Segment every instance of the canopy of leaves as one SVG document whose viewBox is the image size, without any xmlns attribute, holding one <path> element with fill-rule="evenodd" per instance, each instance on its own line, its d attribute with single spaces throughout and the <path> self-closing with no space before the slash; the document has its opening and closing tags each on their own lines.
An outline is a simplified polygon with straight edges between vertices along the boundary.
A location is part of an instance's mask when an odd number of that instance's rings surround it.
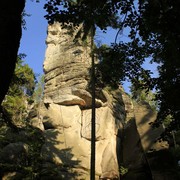
<svg viewBox="0 0 180 180">
<path fill-rule="evenodd" d="M 126 15 L 123 21 L 120 25 L 120 30 L 127 28 L 131 29 L 128 35 L 130 39 L 129 42 L 123 43 L 119 43 L 119 49 L 124 51 L 126 58 L 125 65 L 123 66 L 127 67 L 126 75 L 132 82 L 137 91 L 140 87 L 145 89 L 149 88 L 151 89 L 156 88 L 157 93 L 156 98 L 158 102 L 159 112 L 158 117 L 157 124 L 161 123 L 167 116 L 171 116 L 173 120 L 169 126 L 166 130 L 170 131 L 173 129 L 179 129 L 180 125 L 179 117 L 180 115 L 180 93 L 180 47 L 180 22 L 179 18 L 180 12 L 179 10 L 180 6 L 180 1 L 172 0 L 159 1 L 155 0 L 150 0 L 140 1 L 131 1 L 128 8 L 126 8 L 122 5 L 120 8 L 120 15 Z M 151 63 L 157 63 L 159 76 L 156 78 L 151 78 L 150 73 L 152 72 L 145 70 L 143 70 L 141 65 L 145 62 L 146 58 L 151 58 Z"/>
<path fill-rule="evenodd" d="M 69 28 L 73 23 L 73 26 L 78 26 L 82 24 L 84 36 L 84 38 L 87 36 L 91 29 L 91 28 L 95 28 L 98 27 L 102 30 L 106 30 L 108 26 L 115 27 L 117 27 L 119 22 L 117 14 L 118 14 L 118 8 L 120 3 L 116 0 L 90 0 L 92 1 L 86 0 L 50 0 L 45 4 L 44 8 L 45 8 L 48 14 L 44 17 L 49 21 L 47 22 L 52 23 L 55 21 L 61 22 L 64 25 L 68 25 Z"/>
<path fill-rule="evenodd" d="M 96 84 L 99 88 L 103 88 L 106 86 L 110 86 L 116 88 L 118 87 L 119 83 L 119 81 L 124 79 L 125 71 L 124 63 L 125 59 L 124 54 L 120 53 L 118 49 L 114 47 L 114 48 L 104 45 L 102 45 L 102 46 L 96 49 L 95 52 L 99 61 L 100 62 L 96 64 Z M 119 67 L 118 69 L 116 68 Z"/>
<path fill-rule="evenodd" d="M 174 119 L 167 130 L 170 131 L 173 129 L 178 129 L 180 124 L 179 118 L 180 114 L 180 93 L 180 48 L 180 22 L 179 18 L 180 14 L 179 10 L 180 6 L 180 1 L 172 0 L 159 1 L 153 0 L 148 1 L 143 1 L 143 3 L 139 3 L 139 18 L 138 22 L 136 26 L 138 35 L 142 40 L 146 48 L 146 55 L 152 58 L 151 62 L 155 62 L 159 64 L 158 70 L 159 74 L 159 77 L 151 80 L 152 85 L 156 88 L 157 92 L 158 92 L 156 97 L 159 102 L 160 112 L 159 110 L 158 121 L 160 122 L 164 120 L 167 116 L 171 115 Z"/>
</svg>

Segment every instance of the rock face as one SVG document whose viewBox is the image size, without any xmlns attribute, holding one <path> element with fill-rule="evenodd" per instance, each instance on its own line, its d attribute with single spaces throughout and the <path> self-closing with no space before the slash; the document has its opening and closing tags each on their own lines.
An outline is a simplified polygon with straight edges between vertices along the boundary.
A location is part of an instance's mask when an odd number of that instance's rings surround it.
<svg viewBox="0 0 180 180">
<path fill-rule="evenodd" d="M 76 175 L 69 179 L 89 179 L 90 162 L 91 128 L 91 103 L 92 97 L 89 89 L 90 83 L 90 49 L 87 41 L 85 45 L 82 41 L 76 42 L 73 41 L 73 35 L 68 34 L 67 30 L 61 28 L 60 23 L 56 23 L 48 27 L 48 36 L 46 41 L 47 45 L 46 55 L 44 63 L 45 81 L 44 100 L 45 106 L 41 109 L 40 113 L 43 118 L 45 142 L 44 146 L 42 148 L 42 153 L 45 162 L 49 162 L 58 165 L 71 166 Z M 117 155 L 117 142 L 120 140 L 117 135 L 124 117 L 124 109 L 122 100 L 120 90 L 113 95 L 104 90 L 98 92 L 96 103 L 96 174 L 97 178 L 119 178 L 119 171 Z M 113 107 L 118 106 L 118 103 L 121 108 L 116 112 Z M 67 174 L 63 176 L 66 177 Z"/>
<path fill-rule="evenodd" d="M 65 28 L 63 30 L 58 22 L 48 27 L 47 46 L 46 55 L 44 63 L 45 80 L 44 103 L 39 112 L 39 120 L 41 118 L 44 128 L 35 117 L 32 125 L 44 131 L 45 142 L 42 148 L 42 156 L 44 160 L 43 167 L 60 167 L 56 176 L 50 178 L 69 179 L 89 179 L 90 163 L 91 127 L 91 103 L 92 99 L 90 87 L 90 68 L 91 66 L 89 42 L 74 41 L 74 36 L 77 29 L 70 35 Z M 123 166 L 129 171 L 125 177 L 127 179 L 132 179 L 136 175 L 130 171 L 137 171 L 142 173 L 137 175 L 136 179 L 147 179 L 152 175 L 148 165 L 145 153 L 150 149 L 154 148 L 154 141 L 161 131 L 153 132 L 148 123 L 155 120 L 156 114 L 145 104 L 137 105 L 133 105 L 132 101 L 120 86 L 119 89 L 111 90 L 110 88 L 100 89 L 96 92 L 96 179 L 120 179 L 119 171 Z"/>
<path fill-rule="evenodd" d="M 43 180 L 62 180 L 89 180 L 90 163 L 91 127 L 91 103 L 92 99 L 90 85 L 90 50 L 88 42 L 74 41 L 74 36 L 77 29 L 72 34 L 68 34 L 67 30 L 61 28 L 60 24 L 56 23 L 48 27 L 47 47 L 46 58 L 44 64 L 45 80 L 44 101 L 39 109 L 35 107 L 29 113 L 28 122 L 32 127 L 21 131 L 17 134 L 7 133 L 7 137 L 0 143 L 0 161 L 1 165 L 5 162 L 5 167 L 0 173 L 1 179 L 32 179 L 32 174 L 27 169 L 35 170 L 34 175 Z M 121 87 L 115 90 L 107 87 L 103 89 L 97 89 L 96 98 L 96 179 L 111 180 L 120 179 L 120 172 L 123 180 L 147 179 L 177 179 L 173 177 L 174 171 L 170 173 L 167 166 L 162 166 L 165 157 L 166 164 L 172 165 L 172 159 L 166 151 L 160 156 L 160 150 L 169 148 L 166 143 L 153 143 L 163 130 L 163 128 L 153 130 L 149 123 L 153 122 L 156 118 L 156 114 L 147 103 L 143 102 L 139 104 L 133 103 L 129 96 L 125 93 Z M 163 171 L 157 170 L 157 160 L 159 163 Z M 155 149 L 155 156 L 152 152 L 148 157 L 146 153 Z M 18 170 L 17 165 L 21 167 L 25 166 L 23 174 L 22 169 Z M 165 175 L 164 170 L 167 172 Z M 10 168 L 8 169 L 8 163 Z"/>
<path fill-rule="evenodd" d="M 151 123 L 156 120 L 157 113 L 153 111 L 149 104 L 146 102 L 133 103 L 131 99 L 129 98 L 127 94 L 123 93 L 123 98 L 125 106 L 126 114 L 126 120 L 123 127 L 123 133 L 121 151 L 121 160 L 120 165 L 121 165 L 129 170 L 125 175 L 123 179 L 125 180 L 138 179 L 145 179 L 150 180 L 154 178 L 158 178 L 157 173 L 157 168 L 155 172 L 154 171 L 153 162 L 155 165 L 158 158 L 157 156 L 153 161 L 149 158 L 149 155 L 150 152 L 157 152 L 169 149 L 168 148 L 168 143 L 163 141 L 161 142 L 156 141 L 157 139 L 163 131 L 163 127 L 155 128 L 157 129 L 152 128 Z"/>
<path fill-rule="evenodd" d="M 29 113 L 28 121 L 34 133 L 29 133 L 28 129 L 19 133 L 16 141 L 5 145 L 1 145 L 2 149 L 0 152 L 0 163 L 8 162 L 15 165 L 20 163 L 24 166 L 34 155 L 38 160 L 40 167 L 38 166 L 38 178 L 42 180 L 50 179 L 79 180 L 89 180 L 90 175 L 91 137 L 91 101 L 92 103 L 90 74 L 91 68 L 90 48 L 88 40 L 85 42 L 74 40 L 75 33 L 79 29 L 75 29 L 73 33 L 69 34 L 66 29 L 62 29 L 59 22 L 49 26 L 48 29 L 46 57 L 44 63 L 45 81 L 44 100 L 40 108 L 34 107 Z M 123 90 L 120 86 L 116 90 L 109 87 L 102 89 L 98 87 L 96 90 L 96 99 L 95 103 L 96 107 L 96 179 L 111 180 L 120 179 L 120 172 L 123 180 L 144 179 L 152 179 L 152 170 L 149 166 L 157 160 L 151 157 L 147 158 L 146 154 L 149 150 L 154 149 L 159 150 L 166 147 L 166 144 L 154 144 L 154 141 L 163 129 L 156 130 L 152 130 L 149 124 L 156 119 L 156 113 L 153 112 L 147 103 L 133 104 L 131 99 Z M 2 173 L 2 179 L 21 179 L 25 176 L 15 168 L 14 170 L 6 171 Z M 157 170 L 153 175 L 158 178 Z M 148 163 L 149 159 L 151 163 Z"/>
<path fill-rule="evenodd" d="M 87 106 L 90 98 L 91 100 L 91 95 L 85 90 L 87 87 L 89 78 L 90 58 L 90 49 L 87 45 L 83 47 L 82 42 L 73 42 L 74 37 L 73 34 L 68 34 L 67 30 L 61 28 L 58 22 L 48 27 L 48 36 L 46 41 L 47 45 L 46 55 L 44 63 L 45 80 L 44 103 L 53 103 L 63 105 L 76 105 Z"/>
</svg>

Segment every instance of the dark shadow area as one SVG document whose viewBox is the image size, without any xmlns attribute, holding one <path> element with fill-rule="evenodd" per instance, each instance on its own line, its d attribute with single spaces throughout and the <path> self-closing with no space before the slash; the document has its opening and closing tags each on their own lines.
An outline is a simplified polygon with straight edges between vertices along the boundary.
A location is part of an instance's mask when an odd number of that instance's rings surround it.
<svg viewBox="0 0 180 180">
<path fill-rule="evenodd" d="M 80 161 L 74 158 L 74 156 L 72 152 L 72 148 L 66 147 L 65 143 L 67 142 L 57 139 L 63 136 L 63 133 L 54 129 L 48 129 L 47 132 L 43 132 L 37 128 L 32 127 L 28 127 L 22 128 L 19 132 L 15 132 L 5 125 L 1 124 L 0 131 L 0 150 L 0 178 L 2 179 L 6 177 L 10 178 L 21 179 L 32 179 L 37 180 L 42 179 L 56 179 L 73 180 L 80 176 L 82 172 L 79 165 Z M 62 146 L 62 149 L 58 148 Z M 56 161 L 57 158 L 60 161 Z"/>
<path fill-rule="evenodd" d="M 138 179 L 147 180 L 152 180 L 152 176 L 150 168 L 145 155 L 144 152 L 141 142 L 140 137 L 138 133 L 134 117 L 127 122 L 127 123 L 123 133 L 121 151 L 121 159 L 120 166 L 122 166 L 125 168 L 127 168 L 127 173 L 124 174 L 123 173 L 121 178 L 124 180 L 134 180 Z"/>
<path fill-rule="evenodd" d="M 158 129 L 153 129 L 149 122 L 156 120 L 156 114 L 150 107 L 147 103 L 143 104 L 134 105 L 133 109 L 134 113 L 134 117 L 130 118 L 128 117 L 130 112 L 127 112 L 126 116 L 129 120 L 124 124 L 121 138 L 120 151 L 116 153 L 120 153 L 119 158 L 120 158 L 119 162 L 120 168 L 123 167 L 128 171 L 121 172 L 121 180 L 149 180 L 154 179 L 165 180 L 163 179 L 171 180 L 175 180 L 179 179 L 177 172 L 176 166 L 173 158 L 169 150 L 162 143 L 161 145 L 162 147 L 155 145 L 156 141 L 160 135 L 163 131 L 162 127 Z"/>
<path fill-rule="evenodd" d="M 40 174 L 40 178 L 43 180 L 50 179 L 58 179 L 71 180 L 75 179 L 81 175 L 81 172 L 76 172 L 78 171 L 74 168 L 78 168 L 80 161 L 75 159 L 73 154 L 72 152 L 72 148 L 68 147 L 67 148 L 66 141 L 64 138 L 64 133 L 63 129 L 59 130 L 52 129 L 48 129 L 45 133 L 45 143 L 42 148 L 42 155 L 43 161 Z"/>
<path fill-rule="evenodd" d="M 178 169 L 174 158 L 168 149 L 163 149 L 165 150 L 154 151 L 146 154 L 147 158 L 151 168 L 153 174 L 153 178 L 156 179 L 165 180 L 163 179 L 170 180 L 179 180 L 180 178 L 180 177 L 177 172 L 178 172 Z"/>
<path fill-rule="evenodd" d="M 137 180 L 135 179 L 144 180 L 152 180 L 152 176 L 142 147 L 139 135 L 137 130 L 136 123 L 134 117 L 133 107 L 129 97 L 124 92 L 119 89 L 113 92 L 113 110 L 114 116 L 116 119 L 116 126 L 119 127 L 116 143 L 117 145 L 116 149 L 117 153 L 118 161 L 119 165 L 120 179 L 127 180 Z"/>
<path fill-rule="evenodd" d="M 25 0 L 15 0 L 10 3 L 7 1 L 1 1 L 0 4 L 0 21 L 1 25 L 0 32 L 0 40 L 1 38 L 0 47 L 0 86 L 1 84 L 0 93 L 0 106 L 7 92 L 14 72 L 15 66 L 17 59 L 17 54 L 20 42 L 21 34 L 21 21 L 22 17 L 21 14 L 24 8 L 25 4 Z"/>
<path fill-rule="evenodd" d="M 22 179 L 26 177 L 35 177 L 37 172 L 39 171 L 39 166 L 41 163 L 41 155 L 40 153 L 41 147 L 44 142 L 43 136 L 42 135 L 42 131 L 41 131 L 37 128 L 32 128 L 31 126 L 27 126 L 23 128 L 22 128 L 18 130 L 20 131 L 16 132 L 9 127 L 6 126 L 6 124 L 1 124 L 0 129 L 0 177 L 3 179 L 9 178 Z M 9 176 L 14 176 L 12 177 L 7 177 Z"/>
<path fill-rule="evenodd" d="M 158 128 L 153 128 L 151 125 L 151 123 L 155 121 L 157 116 L 157 113 L 154 111 L 152 109 L 148 103 L 143 101 L 136 104 L 134 109 L 135 113 L 136 126 L 138 130 L 139 136 L 140 134 L 141 143 L 143 143 L 143 148 L 145 152 L 149 151 L 154 149 L 153 145 L 154 146 L 157 140 L 160 136 L 163 131 L 164 131 L 162 126 L 161 126 Z M 164 144 L 165 146 L 165 141 Z"/>
</svg>

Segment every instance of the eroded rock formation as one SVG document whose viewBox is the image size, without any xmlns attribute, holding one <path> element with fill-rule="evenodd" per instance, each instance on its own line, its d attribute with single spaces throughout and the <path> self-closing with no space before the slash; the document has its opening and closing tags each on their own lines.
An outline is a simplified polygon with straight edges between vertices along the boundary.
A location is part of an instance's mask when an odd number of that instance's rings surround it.
<svg viewBox="0 0 180 180">
<path fill-rule="evenodd" d="M 1 179 L 27 179 L 31 178 L 44 180 L 48 179 L 63 180 L 89 180 L 90 164 L 91 126 L 91 102 L 92 100 L 90 86 L 90 70 L 91 66 L 90 59 L 90 50 L 88 42 L 74 41 L 74 33 L 69 34 L 66 29 L 62 29 L 58 22 L 48 27 L 47 45 L 46 56 L 44 64 L 45 80 L 44 101 L 40 107 L 35 107 L 29 112 L 28 120 L 32 127 L 22 130 L 17 134 L 14 132 L 1 133 L 8 135 L 0 144 L 1 149 L 0 154 L 0 163 L 10 163 L 10 169 L 5 166 L 0 172 Z M 160 150 L 169 148 L 166 143 L 153 143 L 163 130 L 163 128 L 157 129 L 152 129 L 150 123 L 156 120 L 156 114 L 146 102 L 137 103 L 133 103 L 130 97 L 125 93 L 121 87 L 115 90 L 107 87 L 103 89 L 98 88 L 96 94 L 96 179 L 111 180 L 120 179 L 120 173 L 123 180 L 146 179 L 164 179 L 172 179 L 174 172 L 169 173 L 169 166 L 162 166 L 162 161 L 169 155 L 166 151 L 161 157 L 153 154 L 147 155 L 146 153 L 153 150 L 161 154 Z M 157 169 L 153 169 L 153 166 L 157 167 L 158 160 L 163 170 L 167 171 L 166 175 Z M 28 169 L 33 170 L 30 174 Z M 170 165 L 171 167 L 172 162 L 168 161 Z M 19 169 L 16 164 L 20 164 Z"/>
<path fill-rule="evenodd" d="M 62 29 L 59 23 L 56 23 L 48 27 L 48 36 L 46 41 L 47 45 L 46 55 L 44 64 L 45 80 L 44 100 L 45 106 L 40 113 L 43 117 L 43 121 L 45 128 L 45 143 L 42 149 L 42 154 L 46 161 L 59 165 L 69 165 L 77 171 L 78 176 L 74 179 L 89 179 L 90 162 L 91 128 L 91 105 L 92 97 L 89 89 L 90 83 L 90 69 L 91 65 L 90 50 L 88 42 L 79 41 L 75 43 L 73 34 L 68 34 L 67 29 Z M 119 170 L 116 150 L 118 139 L 117 134 L 124 117 L 124 109 L 120 91 L 119 91 L 113 95 L 104 90 L 100 90 L 97 95 L 96 104 L 96 175 L 102 178 L 119 178 Z M 114 107 L 118 105 L 123 107 L 116 112 Z"/>
<path fill-rule="evenodd" d="M 88 40 L 84 42 L 80 40 L 74 42 L 74 37 L 76 30 L 70 34 L 67 30 L 62 28 L 58 22 L 48 27 L 47 46 L 46 54 L 44 64 L 45 80 L 44 101 L 44 105 L 39 112 L 39 118 L 33 120 L 34 125 L 44 131 L 45 142 L 42 148 L 42 156 L 44 160 L 44 167 L 59 167 L 57 178 L 62 179 L 89 179 L 90 163 L 91 127 L 91 103 L 92 99 L 90 87 L 90 69 L 91 67 L 90 48 Z M 124 166 L 129 171 L 140 170 L 140 175 L 137 175 L 137 178 L 146 178 L 150 177 L 152 172 L 149 167 L 145 153 L 154 147 L 154 141 L 161 131 L 154 133 L 151 129 L 149 122 L 156 120 L 156 115 L 147 104 L 133 105 L 132 101 L 129 96 L 125 93 L 121 87 L 115 90 L 107 87 L 103 89 L 99 89 L 96 93 L 96 179 L 116 179 L 120 178 L 120 168 Z M 43 124 L 38 124 L 37 119 L 41 119 Z"/>
<path fill-rule="evenodd" d="M 156 157 L 152 160 L 150 159 L 148 154 L 152 152 L 158 152 L 163 151 L 168 149 L 168 143 L 164 141 L 160 142 L 155 140 L 160 137 L 160 135 L 163 131 L 163 127 L 161 126 L 158 128 L 152 128 L 151 124 L 156 120 L 157 114 L 150 106 L 148 103 L 143 101 L 138 103 L 132 101 L 126 93 L 122 93 L 123 101 L 125 105 L 126 117 L 125 122 L 123 126 L 123 135 L 121 139 L 122 143 L 121 150 L 121 158 L 120 165 L 121 165 L 129 170 L 125 175 L 123 179 L 125 180 L 142 179 L 150 180 L 155 179 L 160 177 L 163 179 L 164 175 L 157 176 L 157 168 L 155 172 L 153 163 L 158 164 L 157 161 L 158 157 Z"/>
</svg>

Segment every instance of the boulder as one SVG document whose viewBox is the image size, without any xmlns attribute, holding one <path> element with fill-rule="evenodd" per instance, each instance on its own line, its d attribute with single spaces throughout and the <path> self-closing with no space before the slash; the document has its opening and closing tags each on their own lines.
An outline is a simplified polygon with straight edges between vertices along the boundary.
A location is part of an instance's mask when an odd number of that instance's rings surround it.
<svg viewBox="0 0 180 180">
<path fill-rule="evenodd" d="M 43 131 L 44 130 L 44 126 L 41 118 L 35 117 L 36 118 L 32 118 L 30 121 L 30 125 L 35 128 L 37 128 Z"/>
<path fill-rule="evenodd" d="M 3 174 L 2 179 L 3 180 L 10 180 L 23 179 L 24 178 L 23 174 L 22 174 L 18 172 L 7 172 Z"/>
</svg>

